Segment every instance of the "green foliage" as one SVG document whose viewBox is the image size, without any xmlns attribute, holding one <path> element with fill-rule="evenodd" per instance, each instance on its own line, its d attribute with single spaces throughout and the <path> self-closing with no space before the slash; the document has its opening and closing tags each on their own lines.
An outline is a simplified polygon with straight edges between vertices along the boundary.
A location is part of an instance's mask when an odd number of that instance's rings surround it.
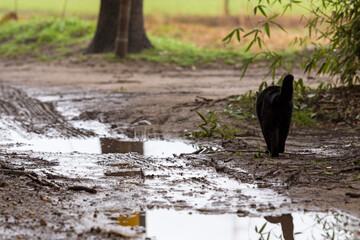
<svg viewBox="0 0 360 240">
<path fill-rule="evenodd" d="M 221 126 L 218 122 L 220 118 L 215 110 L 208 112 L 208 116 L 207 118 L 202 114 L 200 112 L 196 111 L 197 115 L 201 118 L 203 122 L 198 126 L 201 130 L 199 130 L 195 131 L 190 134 L 187 134 L 187 136 L 197 138 L 201 137 L 208 138 L 217 138 L 217 137 L 221 138 L 236 139 L 233 133 L 238 132 L 237 130 L 234 130 L 229 127 L 225 125 Z"/>
<path fill-rule="evenodd" d="M 223 61 L 229 64 L 233 64 L 237 62 L 240 62 L 250 56 L 249 54 L 245 54 L 237 51 L 231 50 L 218 50 L 201 48 L 194 45 L 188 43 L 184 43 L 167 37 L 158 37 L 149 35 L 151 41 L 155 48 L 145 50 L 139 54 L 134 54 L 130 55 L 130 59 L 145 59 L 149 61 L 164 63 L 170 63 L 175 64 L 186 67 L 198 65 L 205 64 L 218 61 Z"/>
<path fill-rule="evenodd" d="M 324 74 L 328 74 L 331 76 L 340 76 L 340 82 L 350 86 L 357 83 L 360 83 L 359 71 L 360 63 L 360 1 L 346 0 L 322 0 L 320 6 L 312 11 L 315 16 L 314 18 L 308 21 L 309 36 L 312 36 L 312 28 L 318 36 L 318 39 L 325 39 L 329 41 L 329 44 L 325 45 L 315 43 L 316 50 L 304 64 L 305 71 L 309 73 L 312 69 L 316 69 L 318 75 Z M 333 10 L 331 15 L 326 13 L 328 9 Z M 325 30 L 321 29 L 324 24 L 326 26 Z"/>
<path fill-rule="evenodd" d="M 245 51 L 249 51 L 253 45 L 257 44 L 262 51 L 251 56 L 248 60 L 244 62 L 242 70 L 244 75 L 247 69 L 248 65 L 261 56 L 270 60 L 269 73 L 275 78 L 276 69 L 284 68 L 284 64 L 282 56 L 268 48 L 264 42 L 264 38 L 271 38 L 271 28 L 276 27 L 286 31 L 275 19 L 281 14 L 273 12 L 270 8 L 276 4 L 283 5 L 282 14 L 290 10 L 294 5 L 302 7 L 310 2 L 310 6 L 308 10 L 310 17 L 304 17 L 308 33 L 306 37 L 294 39 L 294 43 L 303 46 L 311 44 L 314 49 L 311 55 L 302 60 L 304 71 L 308 72 L 315 70 L 318 75 L 329 75 L 333 77 L 339 77 L 340 83 L 349 86 L 360 83 L 360 75 L 359 71 L 360 65 L 360 1 L 346 0 L 319 0 L 303 1 L 301 0 L 285 2 L 281 0 L 257 0 L 258 4 L 254 8 L 254 15 L 259 14 L 264 18 L 259 27 L 255 28 L 246 33 L 240 28 L 236 29 L 223 39 L 227 44 L 235 33 L 239 42 L 244 38 L 251 38 Z M 317 43 L 319 39 L 328 41 L 328 44 Z M 310 39 L 315 36 L 316 42 Z"/>
<path fill-rule="evenodd" d="M 175 64 L 183 67 L 198 66 L 214 63 L 221 62 L 231 65 L 244 61 L 249 58 L 251 54 L 235 50 L 202 48 L 189 43 L 182 42 L 165 36 L 157 36 L 149 35 L 150 40 L 154 46 L 154 48 L 145 50 L 138 54 L 130 54 L 129 58 L 134 60 L 141 59 L 153 62 Z M 279 53 L 285 60 L 283 61 L 291 61 L 295 53 L 293 52 L 283 52 Z M 106 57 L 113 62 L 117 60 L 115 54 L 111 54 Z M 260 58 L 256 60 L 264 60 L 266 59 Z"/>
<path fill-rule="evenodd" d="M 26 54 L 30 54 L 38 56 L 41 56 L 41 47 L 51 47 L 57 49 L 59 53 L 65 55 L 69 53 L 69 46 L 78 43 L 91 39 L 95 30 L 95 25 L 93 22 L 89 22 L 73 18 L 57 19 L 59 18 L 50 18 L 46 19 L 36 19 L 26 22 L 14 22 L 3 25 L 0 29 L 0 42 L 3 42 L 0 46 L 0 55 L 5 56 L 13 56 Z M 47 58 L 44 55 L 43 58 Z"/>
<path fill-rule="evenodd" d="M 251 91 L 249 91 L 249 92 L 243 95 L 241 95 L 235 98 L 230 99 L 230 101 L 227 106 L 227 108 L 223 111 L 230 116 L 240 120 L 252 120 L 256 119 L 255 102 L 256 104 L 256 94 L 255 94 Z"/>
<path fill-rule="evenodd" d="M 314 107 L 318 102 L 319 96 L 327 90 L 331 89 L 334 86 L 327 84 L 320 84 L 318 88 L 314 89 L 304 85 L 303 81 L 304 80 L 300 79 L 294 82 L 294 94 L 293 99 L 294 107 L 292 119 L 293 124 L 299 126 L 314 127 L 317 123 L 317 119 L 321 119 L 321 110 L 314 108 Z M 226 109 L 223 111 L 230 116 L 237 119 L 242 120 L 256 120 L 256 112 L 255 108 L 257 97 L 251 90 L 247 93 L 239 96 L 235 98 L 230 99 Z M 258 91 L 260 93 L 269 86 L 267 82 L 263 81 L 259 86 Z M 276 85 L 281 86 L 283 78 L 282 76 L 275 84 L 274 80 L 270 85 Z M 327 117 L 331 117 L 328 113 Z M 334 118 L 337 118 L 337 114 Z"/>
<path fill-rule="evenodd" d="M 258 147 L 256 152 L 254 154 L 254 158 L 259 158 L 257 159 L 262 158 L 265 156 L 262 154 L 267 154 L 267 149 L 262 149 L 260 145 L 260 143 L 258 143 Z"/>
<path fill-rule="evenodd" d="M 58 18 L 52 17 L 47 19 L 41 18 L 35 19 L 25 22 L 13 22 L 5 24 L 0 27 L 0 56 L 15 56 L 29 54 L 39 57 L 42 61 L 49 61 L 56 56 L 68 56 L 74 51 L 83 51 L 87 46 L 89 40 L 93 37 L 96 25 L 94 21 L 87 21 L 76 18 Z M 231 65 L 243 61 L 251 55 L 248 53 L 243 53 L 233 50 L 220 50 L 201 48 L 188 43 L 184 43 L 167 37 L 163 37 L 149 36 L 155 48 L 146 50 L 139 54 L 130 54 L 129 59 L 144 59 L 149 61 L 174 64 L 186 67 L 195 66 L 219 62 L 223 62 Z M 116 58 L 115 54 L 112 53 L 108 54 L 103 54 L 104 58 L 110 61 L 123 61 L 125 60 Z M 43 48 L 47 50 L 42 52 Z M 75 49 L 72 45 L 76 45 Z"/>
<path fill-rule="evenodd" d="M 299 126 L 304 126 L 311 127 L 316 125 L 316 121 L 312 115 L 313 114 L 311 111 L 307 110 L 296 110 L 293 112 L 292 121 L 292 122 Z"/>
<path fill-rule="evenodd" d="M 324 89 L 328 89 L 332 85 L 327 85 L 321 84 L 317 89 L 313 89 L 307 86 L 305 86 L 302 79 L 297 80 L 299 81 L 294 81 L 294 109 L 292 119 L 293 123 L 298 126 L 304 126 L 311 127 L 316 125 L 316 119 L 317 115 L 314 110 L 313 105 L 318 100 L 318 96 Z M 251 91 L 247 93 L 231 99 L 224 111 L 226 113 L 230 116 L 240 120 L 256 120 L 256 112 L 255 107 L 257 98 L 256 94 Z M 269 86 L 267 82 L 263 81 L 259 86 L 258 91 L 260 93 Z M 270 85 L 276 85 L 281 86 L 283 78 L 282 76 L 275 84 L 274 80 Z"/>
<path fill-rule="evenodd" d="M 355 176 L 355 180 L 360 180 L 360 172 L 359 174 L 356 178 Z"/>
<path fill-rule="evenodd" d="M 259 233 L 259 240 L 269 240 L 270 238 L 271 230 L 266 232 L 264 231 L 267 224 L 267 222 L 265 222 L 261 227 L 259 230 L 256 225 L 255 227 L 255 231 L 258 235 Z"/>
</svg>

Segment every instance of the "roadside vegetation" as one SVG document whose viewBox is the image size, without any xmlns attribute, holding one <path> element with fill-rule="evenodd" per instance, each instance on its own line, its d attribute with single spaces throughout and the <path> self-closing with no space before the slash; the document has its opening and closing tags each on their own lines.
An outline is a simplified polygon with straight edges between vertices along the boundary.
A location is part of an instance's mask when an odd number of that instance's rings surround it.
<svg viewBox="0 0 360 240">
<path fill-rule="evenodd" d="M 27 21 L 9 22 L 0 27 L 0 56 L 5 57 L 13 57 L 27 55 L 48 61 L 61 58 L 72 55 L 81 54 L 85 51 L 94 34 L 96 26 L 95 22 L 74 17 L 64 18 L 50 17 L 48 18 L 35 18 Z M 220 63 L 230 65 L 235 65 L 240 63 L 251 56 L 250 53 L 246 52 L 240 48 L 235 49 L 231 48 L 217 47 L 207 48 L 206 46 L 200 47 L 195 44 L 166 36 L 166 32 L 157 36 L 153 35 L 150 30 L 149 37 L 155 48 L 146 50 L 139 54 L 133 54 L 128 57 L 133 60 L 140 59 L 160 63 L 173 64 L 185 67 L 196 66 L 202 66 L 214 63 Z M 296 51 L 283 51 L 281 54 L 290 61 L 294 58 Z M 104 54 L 105 59 L 112 61 L 118 61 L 114 53 Z M 180 33 L 181 29 L 176 30 Z"/>
<path fill-rule="evenodd" d="M 43 18 L 34 19 L 24 22 L 12 22 L 0 27 L 0 55 L 4 57 L 11 57 L 25 55 L 25 54 L 37 57 L 41 59 L 48 59 L 55 56 L 65 56 L 77 52 L 85 46 L 81 45 L 92 38 L 95 30 L 95 26 L 94 22 L 81 20 L 77 18 L 67 18 L 61 19 L 52 17 L 47 19 Z"/>
<path fill-rule="evenodd" d="M 251 56 L 249 52 L 245 52 L 246 45 L 234 43 L 224 44 L 221 40 L 232 28 L 246 22 L 249 26 L 259 21 L 259 19 L 247 19 L 244 14 L 252 12 L 253 4 L 247 0 L 235 1 L 229 1 L 230 17 L 224 17 L 224 0 L 211 0 L 205 5 L 201 2 L 187 0 L 183 1 L 167 1 L 155 0 L 153 1 L 144 1 L 144 7 L 145 21 L 147 32 L 155 48 L 136 55 L 131 55 L 129 59 L 143 59 L 149 61 L 174 64 L 186 67 L 201 66 L 216 63 L 239 66 L 243 61 Z M 5 0 L 0 2 L 0 16 L 10 11 L 17 11 L 19 19 L 18 23 L 8 22 L 0 26 L 0 37 L 1 45 L 0 56 L 4 57 L 26 55 L 36 56 L 43 60 L 49 61 L 71 55 L 77 54 L 86 49 L 95 31 L 97 15 L 100 5 L 100 0 L 50 1 L 41 0 L 31 3 L 26 0 Z M 289 47 L 285 48 L 283 41 L 286 37 L 279 31 L 279 37 L 282 41 L 273 46 L 288 62 L 292 61 L 302 49 Z M 304 11 L 300 8 L 294 8 L 288 16 L 293 20 L 289 21 L 298 23 L 298 19 Z M 117 59 L 110 54 L 105 54 L 105 58 L 113 61 Z M 295 24 L 293 34 L 298 35 L 300 28 Z M 46 40 L 35 32 L 30 29 L 35 29 L 42 34 L 46 34 Z M 46 30 L 46 25 L 52 25 L 52 29 Z M 65 32 L 60 31 L 62 26 Z M 76 27 L 72 23 L 76 21 Z M 281 6 L 273 6 L 277 8 Z"/>
</svg>

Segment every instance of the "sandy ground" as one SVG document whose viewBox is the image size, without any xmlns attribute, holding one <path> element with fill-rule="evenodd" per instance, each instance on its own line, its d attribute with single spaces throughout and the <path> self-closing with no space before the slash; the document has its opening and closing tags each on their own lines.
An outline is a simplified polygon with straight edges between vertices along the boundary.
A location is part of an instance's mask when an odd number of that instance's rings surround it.
<svg viewBox="0 0 360 240">
<path fill-rule="evenodd" d="M 210 69 L 184 69 L 179 67 L 158 65 L 140 62 L 100 64 L 96 56 L 86 61 L 70 60 L 48 63 L 41 63 L 30 60 L 5 60 L 0 63 L 1 98 L 0 103 L 1 124 L 0 181 L 1 195 L 0 204 L 0 239 L 34 239 L 94 239 L 117 239 L 142 236 L 141 229 L 133 229 L 129 232 L 112 224 L 118 215 L 158 208 L 180 209 L 205 213 L 235 213 L 242 216 L 254 216 L 275 215 L 300 211 L 324 212 L 329 210 L 349 214 L 355 219 L 360 218 L 360 206 L 359 167 L 353 164 L 359 160 L 360 150 L 359 127 L 334 126 L 330 128 L 302 129 L 292 129 L 287 144 L 287 151 L 278 159 L 269 158 L 264 154 L 256 156 L 259 145 L 264 145 L 257 123 L 239 122 L 234 124 L 245 130 L 234 140 L 208 139 L 185 139 L 184 134 L 195 130 L 200 120 L 193 110 L 204 112 L 213 109 L 220 111 L 225 108 L 228 96 L 243 94 L 249 90 L 256 91 L 267 70 L 253 67 L 241 81 L 239 70 L 222 67 Z M 39 138 L 54 139 L 88 138 L 99 137 L 111 139 L 180 139 L 191 144 L 217 147 L 217 151 L 181 155 L 161 160 L 140 154 L 96 154 L 76 152 L 54 153 L 44 151 L 12 150 L 21 143 L 20 138 L 30 140 Z M 315 85 L 320 81 L 302 75 L 300 70 L 293 70 L 294 78 L 303 78 L 307 84 Z M 242 183 L 257 187 L 250 191 L 242 188 Z"/>
</svg>

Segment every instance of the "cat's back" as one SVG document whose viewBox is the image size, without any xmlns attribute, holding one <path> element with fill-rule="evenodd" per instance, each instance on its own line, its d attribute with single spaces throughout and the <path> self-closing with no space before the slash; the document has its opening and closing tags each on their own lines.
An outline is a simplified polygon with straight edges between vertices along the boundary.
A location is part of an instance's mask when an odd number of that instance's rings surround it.
<svg viewBox="0 0 360 240">
<path fill-rule="evenodd" d="M 272 115 L 272 106 L 271 108 L 273 98 L 280 94 L 281 88 L 278 86 L 271 86 L 269 87 L 268 87 L 259 94 L 257 98 L 256 107 L 256 112 L 261 125 L 262 123 L 263 125 L 263 119 L 268 117 L 266 116 L 271 115 Z"/>
<path fill-rule="evenodd" d="M 280 94 L 281 88 L 282 87 L 276 86 L 271 86 L 269 87 L 268 87 L 259 94 L 257 100 L 257 105 L 265 103 L 263 102 L 266 101 L 270 101 L 270 99 L 272 99 L 274 95 L 276 95 Z"/>
</svg>

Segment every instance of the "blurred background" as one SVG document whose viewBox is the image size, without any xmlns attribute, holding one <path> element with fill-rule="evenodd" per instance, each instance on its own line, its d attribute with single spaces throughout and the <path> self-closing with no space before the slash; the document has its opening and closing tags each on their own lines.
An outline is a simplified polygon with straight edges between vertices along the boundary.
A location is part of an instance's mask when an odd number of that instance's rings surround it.
<svg viewBox="0 0 360 240">
<path fill-rule="evenodd" d="M 220 61 L 229 64 L 235 64 L 248 57 L 244 50 L 247 43 L 247 38 L 239 44 L 236 40 L 225 46 L 222 40 L 233 28 L 241 27 L 248 30 L 257 25 L 263 19 L 259 14 L 254 17 L 254 7 L 249 0 L 209 0 L 205 1 L 183 0 L 144 0 L 145 29 L 156 49 L 151 52 L 147 52 L 140 56 L 131 56 L 135 58 L 144 58 L 156 61 L 169 61 L 185 66 L 194 65 L 195 61 L 204 63 L 208 62 Z M 35 54 L 44 60 L 57 56 L 69 55 L 73 52 L 83 51 L 93 36 L 96 28 L 96 22 L 100 6 L 100 0 L 39 0 L 35 1 L 23 0 L 0 0 L 0 41 L 7 44 L 0 45 L 0 56 L 15 56 L 25 53 Z M 268 48 L 277 50 L 290 57 L 300 50 L 289 43 L 295 38 L 304 35 L 304 24 L 301 20 L 302 16 L 307 14 L 306 8 L 295 7 L 276 20 L 288 31 L 286 33 L 279 28 L 273 26 L 271 39 L 264 37 L 265 41 Z M 10 12 L 15 12 L 19 23 L 28 24 L 22 30 L 6 23 L 16 19 L 12 18 L 5 19 Z M 55 33 L 50 33 L 49 26 L 46 31 L 33 26 L 50 19 L 54 21 L 51 27 Z M 45 45 L 55 46 L 57 54 L 44 54 L 42 50 L 38 50 Z M 62 25 L 65 30 L 61 32 L 62 36 L 55 36 L 58 25 Z M 274 5 L 272 10 L 281 12 L 281 6 Z M 34 33 L 47 35 L 39 39 L 39 36 L 28 36 Z M 31 43 L 33 46 L 21 46 L 22 42 Z M 67 30 L 71 31 L 69 37 L 65 36 Z M 74 46 L 69 50 L 69 45 Z M 256 47 L 251 51 L 257 51 Z M 35 29 L 32 33 L 30 29 Z M 26 37 L 26 41 L 21 37 Z M 34 53 L 33 49 L 37 49 Z"/>
</svg>

